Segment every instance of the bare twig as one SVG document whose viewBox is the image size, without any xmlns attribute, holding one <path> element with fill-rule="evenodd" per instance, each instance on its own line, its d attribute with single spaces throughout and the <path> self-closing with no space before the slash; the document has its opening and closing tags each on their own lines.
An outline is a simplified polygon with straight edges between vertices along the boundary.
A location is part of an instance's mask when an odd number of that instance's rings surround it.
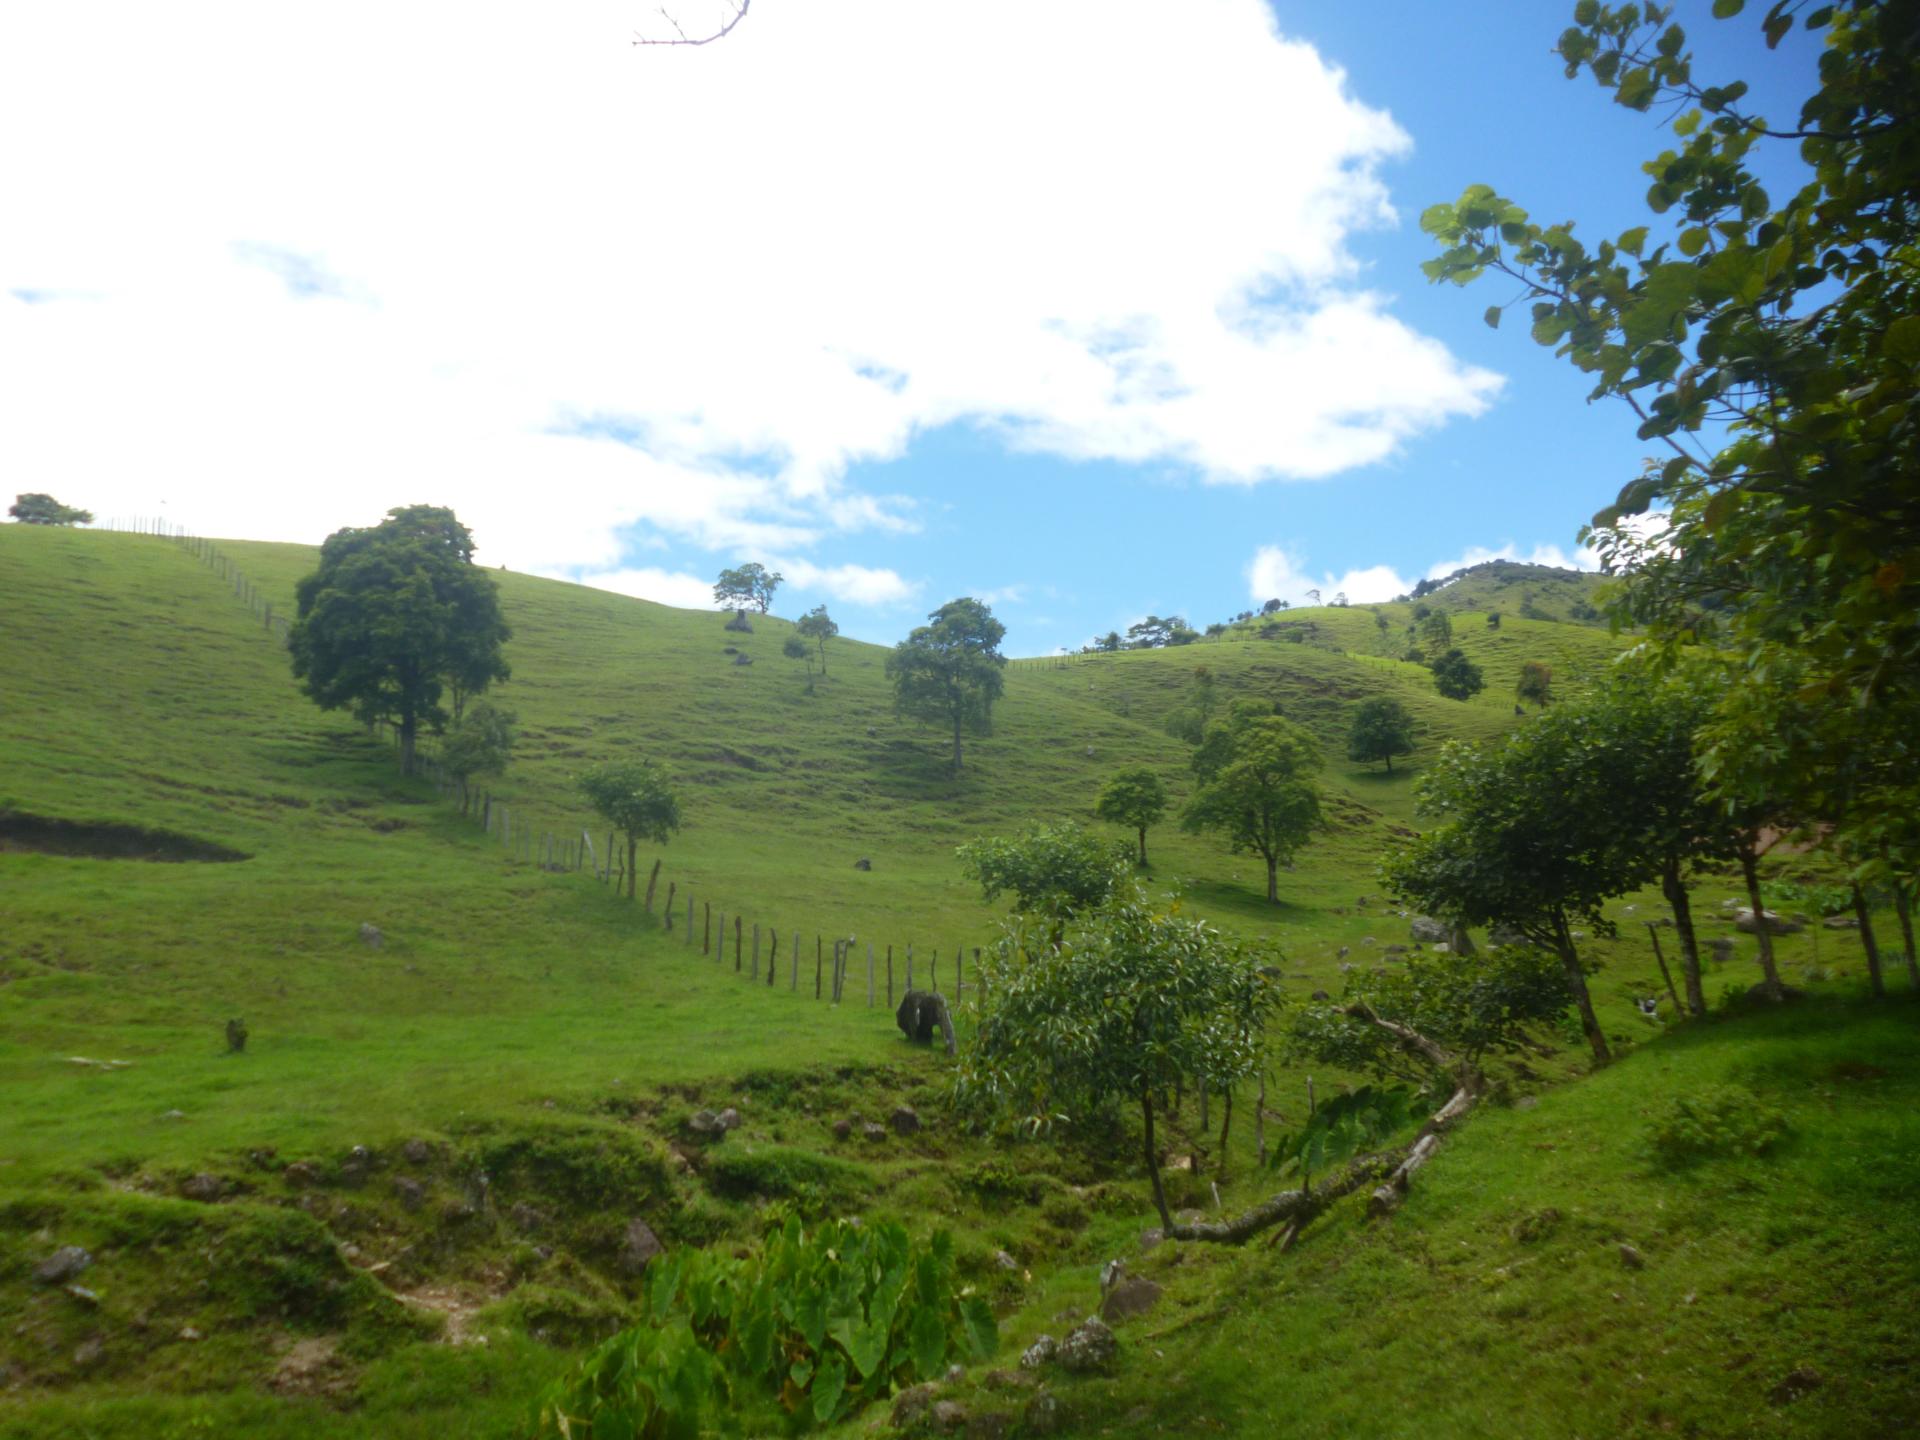
<svg viewBox="0 0 1920 1440">
<path fill-rule="evenodd" d="M 701 46 L 726 37 L 748 13 L 752 0 L 737 0 L 732 15 L 718 29 L 699 37 L 689 36 L 676 17 L 663 7 L 658 11 L 676 33 L 674 38 L 655 39 L 637 35 L 631 43 L 635 46 Z"/>
</svg>

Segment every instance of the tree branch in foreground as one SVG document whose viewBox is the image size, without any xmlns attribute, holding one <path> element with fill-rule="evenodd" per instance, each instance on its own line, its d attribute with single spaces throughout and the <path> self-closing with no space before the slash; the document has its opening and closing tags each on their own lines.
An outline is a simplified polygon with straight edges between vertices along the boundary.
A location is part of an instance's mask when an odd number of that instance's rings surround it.
<svg viewBox="0 0 1920 1440">
<path fill-rule="evenodd" d="M 747 14 L 753 0 L 737 0 L 730 17 L 716 30 L 699 37 L 689 36 L 674 15 L 663 7 L 658 11 L 675 32 L 675 37 L 656 39 L 636 35 L 633 46 L 699 46 L 708 44 L 727 36 Z"/>
<path fill-rule="evenodd" d="M 1370 1217 L 1389 1214 L 1400 1205 L 1415 1172 L 1430 1159 L 1443 1135 L 1476 1105 L 1485 1089 L 1485 1075 L 1475 1066 L 1410 1027 L 1381 1017 L 1364 1001 L 1348 1006 L 1348 1015 L 1384 1030 L 1402 1047 L 1456 1076 L 1456 1089 L 1450 1098 L 1425 1124 L 1409 1147 L 1359 1160 L 1314 1189 L 1285 1190 L 1229 1221 L 1173 1225 L 1167 1229 L 1168 1238 L 1236 1244 L 1271 1226 L 1286 1221 L 1294 1234 L 1335 1202 L 1385 1172 L 1385 1179 L 1374 1190 L 1367 1206 Z"/>
</svg>

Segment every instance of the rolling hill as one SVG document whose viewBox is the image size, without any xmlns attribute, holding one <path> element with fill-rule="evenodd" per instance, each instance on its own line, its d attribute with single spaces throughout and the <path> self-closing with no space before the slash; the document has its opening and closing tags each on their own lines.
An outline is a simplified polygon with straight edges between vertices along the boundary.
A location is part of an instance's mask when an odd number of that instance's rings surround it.
<svg viewBox="0 0 1920 1440">
<path fill-rule="evenodd" d="M 893 717 L 877 647 L 837 641 L 811 694 L 774 617 L 735 635 L 715 616 L 499 573 L 524 744 L 492 799 L 535 830 L 575 839 L 588 824 L 571 779 L 594 760 L 637 753 L 668 761 L 685 785 L 687 827 L 664 851 L 660 886 L 802 942 L 802 966 L 757 984 L 582 872 L 519 864 L 361 728 L 302 699 L 271 630 L 185 548 L 146 536 L 0 528 L 0 1294 L 0 1435 L 521 1435 L 535 1391 L 634 1308 L 634 1221 L 670 1247 L 739 1242 L 773 1205 L 952 1228 L 964 1273 L 994 1299 L 1009 1352 L 1097 1300 L 1097 1267 L 1118 1254 L 1166 1291 L 1156 1311 L 1124 1325 L 1116 1375 L 1048 1381 L 1075 1433 L 1521 1434 L 1869 1435 L 1920 1422 L 1920 1397 L 1897 1316 L 1920 1279 L 1911 1219 L 1919 1078 L 1912 1005 L 1862 1006 L 1854 937 L 1814 927 L 1783 945 L 1805 1007 L 1661 1033 L 1633 1005 L 1660 983 L 1633 923 L 1654 897 L 1622 897 L 1620 939 L 1595 939 L 1596 998 L 1628 1058 L 1591 1079 L 1563 1044 L 1502 1070 L 1502 1099 L 1451 1143 L 1391 1225 L 1336 1212 L 1288 1251 L 1139 1245 L 1148 1209 L 1126 1134 L 1076 1130 L 1010 1150 L 946 1117 L 944 1062 L 904 1042 L 865 992 L 865 944 L 928 960 L 987 943 L 996 916 L 959 877 L 953 846 L 1042 818 L 1082 818 L 1113 769 L 1148 763 L 1183 790 L 1186 747 L 1162 729 L 1204 663 L 1224 693 L 1276 701 L 1323 741 L 1331 823 L 1266 905 L 1256 865 L 1167 825 L 1152 835 L 1154 884 L 1226 930 L 1276 941 L 1291 991 L 1328 987 L 1407 933 L 1372 879 L 1379 850 L 1412 820 L 1409 774 L 1440 740 L 1500 734 L 1520 663 L 1543 658 L 1570 689 L 1616 653 L 1601 630 L 1460 610 L 1455 637 L 1488 672 L 1488 691 L 1465 705 L 1434 696 L 1426 671 L 1393 659 L 1368 608 L 1290 611 L 1289 629 L 1168 650 L 1014 663 L 993 727 L 952 777 L 938 737 Z M 1730 1086 L 1781 1116 L 1790 1138 L 1779 1151 L 1667 1171 L 1648 1161 L 1647 1126 L 1674 1094 Z M 1378 693 L 1403 698 L 1420 724 L 1420 752 L 1391 775 L 1341 759 L 1350 707 Z M 1246 1123 L 1215 1145 L 1188 1097 L 1179 1143 L 1211 1152 L 1228 1209 L 1271 1190 Z M 280 614 L 315 555 L 306 547 L 220 542 Z M 1019 1430 L 1034 1389 L 1010 1368 L 954 1382 L 956 1402 Z M 813 998 L 808 951 L 852 934 L 858 956 L 842 1003 Z M 1306 1072 L 1276 1055 L 1269 1126 L 1299 1114 Z M 838 1133 L 907 1104 L 925 1127 L 878 1141 Z M 690 1134 L 693 1112 L 732 1106 L 742 1124 L 720 1144 Z M 1179 1204 L 1212 1208 L 1212 1175 L 1175 1174 Z M 57 1282 L 36 1275 L 64 1245 L 91 1260 Z M 1746 940 L 1714 985 L 1745 988 Z"/>
</svg>

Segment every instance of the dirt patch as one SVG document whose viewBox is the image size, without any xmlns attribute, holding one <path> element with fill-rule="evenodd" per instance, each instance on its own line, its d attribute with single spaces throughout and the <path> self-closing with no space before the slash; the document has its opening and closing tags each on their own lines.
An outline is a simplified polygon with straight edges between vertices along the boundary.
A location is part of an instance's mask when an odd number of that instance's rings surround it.
<svg viewBox="0 0 1920 1440">
<path fill-rule="evenodd" d="M 224 863 L 248 860 L 251 855 L 214 842 L 171 832 L 130 825 L 73 821 L 8 810 L 0 812 L 0 852 L 16 851 L 102 859 L 130 859 L 157 862 L 201 862 Z"/>
<path fill-rule="evenodd" d="M 283 1394 L 326 1395 L 339 1393 L 352 1383 L 349 1368 L 338 1352 L 338 1336 L 304 1337 L 295 1341 L 283 1352 L 268 1383 L 275 1390 Z"/>
<path fill-rule="evenodd" d="M 408 1293 L 395 1292 L 395 1298 L 413 1309 L 441 1316 L 445 1324 L 440 1339 L 450 1345 L 485 1344 L 485 1337 L 474 1331 L 472 1322 L 479 1311 L 492 1302 L 492 1297 L 471 1294 L 448 1286 L 425 1286 Z"/>
</svg>

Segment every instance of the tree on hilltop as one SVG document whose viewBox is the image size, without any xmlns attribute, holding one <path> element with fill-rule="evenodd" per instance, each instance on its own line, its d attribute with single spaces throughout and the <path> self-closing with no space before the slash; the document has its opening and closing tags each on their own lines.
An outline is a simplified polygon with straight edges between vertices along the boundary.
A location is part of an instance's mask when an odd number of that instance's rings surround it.
<svg viewBox="0 0 1920 1440">
<path fill-rule="evenodd" d="M 929 615 L 929 624 L 915 628 L 889 655 L 884 671 L 894 687 L 896 711 L 925 723 L 952 727 L 952 769 L 962 770 L 962 732 L 986 733 L 990 730 L 992 706 L 1003 692 L 1005 659 L 997 649 L 1006 631 L 985 603 L 971 597 L 952 600 Z"/>
<path fill-rule="evenodd" d="M 799 635 L 815 642 L 818 649 L 822 675 L 826 674 L 826 642 L 839 634 L 839 625 L 829 617 L 826 605 L 822 604 L 809 611 L 796 622 L 795 629 Z"/>
<path fill-rule="evenodd" d="M 7 514 L 21 524 L 52 526 L 68 526 L 92 523 L 94 517 L 91 512 L 63 504 L 48 494 L 37 492 L 19 494 Z"/>
<path fill-rule="evenodd" d="M 763 614 L 768 612 L 773 595 L 785 579 L 778 571 L 769 571 L 759 562 L 751 562 L 739 567 L 722 569 L 713 590 L 715 603 L 724 608 L 756 608 Z"/>
<path fill-rule="evenodd" d="M 292 670 L 309 696 L 324 709 L 349 709 L 361 722 L 390 722 L 399 734 L 402 770 L 411 772 L 420 729 L 441 730 L 449 717 L 441 702 L 452 691 L 460 703 L 510 675 L 501 650 L 511 632 L 501 616 L 496 585 L 484 571 L 472 564 L 472 535 L 449 508 L 417 505 L 392 509 L 378 526 L 337 530 L 322 544 L 319 567 L 296 586 L 297 614 L 288 639 Z"/>
</svg>

